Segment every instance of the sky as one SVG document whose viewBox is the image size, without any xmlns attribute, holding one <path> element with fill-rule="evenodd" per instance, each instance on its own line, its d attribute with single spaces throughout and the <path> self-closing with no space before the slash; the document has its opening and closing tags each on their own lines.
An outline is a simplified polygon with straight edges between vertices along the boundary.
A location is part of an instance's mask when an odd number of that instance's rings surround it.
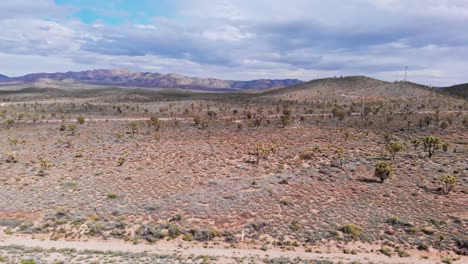
<svg viewBox="0 0 468 264">
<path fill-rule="evenodd" d="M 207 77 L 236 80 L 297 78 L 303 80 L 336 76 L 363 75 L 389 81 L 402 80 L 408 66 L 408 80 L 428 85 L 444 86 L 468 82 L 468 0 L 248 0 L 24 0 L 0 0 L 0 75 L 17 76 L 35 72 L 56 72 L 122 68 L 137 71 L 184 74 L 188 76 Z"/>
</svg>

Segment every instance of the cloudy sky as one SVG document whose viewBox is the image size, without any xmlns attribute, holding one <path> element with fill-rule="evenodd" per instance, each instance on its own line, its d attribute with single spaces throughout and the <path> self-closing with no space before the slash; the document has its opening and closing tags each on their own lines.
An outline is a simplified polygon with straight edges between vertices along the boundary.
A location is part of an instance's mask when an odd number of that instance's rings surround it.
<svg viewBox="0 0 468 264">
<path fill-rule="evenodd" d="M 365 75 L 390 81 L 403 79 L 405 65 L 409 67 L 408 74 L 409 80 L 431 85 L 449 85 L 468 82 L 468 0 L 229 0 L 111 0 L 105 1 L 83 0 L 0 0 L 0 75 L 17 76 L 33 72 L 49 72 L 111 68 L 126 68 L 131 70 L 167 73 L 172 72 L 192 76 L 242 80 L 262 78 L 298 78 L 303 80 L 342 75 Z"/>
</svg>

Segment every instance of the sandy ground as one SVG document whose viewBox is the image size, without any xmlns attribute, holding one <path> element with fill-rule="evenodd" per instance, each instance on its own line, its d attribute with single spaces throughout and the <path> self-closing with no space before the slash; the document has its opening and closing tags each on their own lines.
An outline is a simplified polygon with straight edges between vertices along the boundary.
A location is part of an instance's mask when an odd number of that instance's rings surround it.
<svg viewBox="0 0 468 264">
<path fill-rule="evenodd" d="M 184 256 L 195 255 L 200 255 L 218 257 L 221 262 L 222 259 L 241 258 L 288 258 L 290 259 L 299 258 L 307 260 L 326 260 L 348 262 L 357 261 L 361 263 L 412 263 L 416 264 L 435 263 L 440 263 L 440 258 L 436 252 L 430 252 L 424 255 L 430 257 L 424 260 L 419 252 L 411 252 L 412 257 L 401 258 L 397 256 L 389 257 L 382 254 L 372 253 L 361 253 L 354 255 L 335 252 L 337 250 L 332 250 L 322 253 L 310 253 L 300 249 L 296 251 L 284 251 L 278 248 L 269 249 L 265 251 L 257 249 L 245 248 L 219 247 L 215 247 L 182 243 L 174 241 L 161 241 L 155 244 L 140 244 L 136 245 L 117 240 L 59 241 L 54 241 L 39 239 L 34 239 L 24 236 L 8 236 L 0 233 L 0 246 L 7 246 L 18 245 L 28 247 L 39 247 L 47 249 L 55 248 L 60 249 L 71 248 L 79 251 L 88 250 L 113 251 L 118 251 L 134 253 L 140 253 L 144 252 L 152 254 L 175 254 Z M 463 256 L 455 263 L 468 263 L 468 257 Z"/>
</svg>

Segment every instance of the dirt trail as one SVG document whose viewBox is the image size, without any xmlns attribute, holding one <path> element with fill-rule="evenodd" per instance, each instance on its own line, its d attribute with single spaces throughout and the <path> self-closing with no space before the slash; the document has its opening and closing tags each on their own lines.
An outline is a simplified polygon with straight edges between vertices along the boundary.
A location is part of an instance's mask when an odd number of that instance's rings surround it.
<svg viewBox="0 0 468 264">
<path fill-rule="evenodd" d="M 122 122 L 143 121 L 147 121 L 151 119 L 143 117 L 138 118 L 128 117 L 126 118 L 86 118 L 85 121 L 88 122 Z M 74 122 L 78 122 L 74 119 L 63 120 L 61 119 L 43 119 L 34 122 L 37 123 L 61 123 L 65 122 L 67 123 Z M 161 121 L 174 121 L 189 122 L 193 120 L 193 118 L 181 117 L 159 117 L 158 119 Z M 247 118 L 236 116 L 226 116 L 217 119 L 233 120 L 233 122 L 237 122 Z M 330 113 L 322 113 L 320 114 L 306 114 L 301 116 L 308 117 L 328 117 L 334 115 Z M 439 111 L 439 113 L 445 114 L 454 113 L 468 114 L 468 111 Z M 433 114 L 437 111 L 421 111 L 419 112 L 415 112 L 412 114 Z M 18 120 L 17 123 L 33 123 L 33 120 Z M 279 118 L 281 115 L 268 115 L 263 118 Z M 356 113 L 351 113 L 351 116 L 360 116 L 361 113 L 354 112 Z M 397 112 L 394 114 L 405 114 L 402 112 Z"/>
<path fill-rule="evenodd" d="M 62 241 L 55 241 L 35 239 L 22 236 L 7 236 L 1 233 L 0 238 L 0 246 L 7 246 L 18 245 L 28 247 L 39 247 L 47 249 L 55 248 L 57 249 L 72 248 L 81 251 L 86 250 L 117 251 L 135 253 L 139 253 L 146 252 L 150 254 L 170 255 L 174 254 L 183 256 L 200 255 L 217 257 L 225 259 L 249 257 L 266 258 L 298 258 L 310 260 L 326 260 L 350 262 L 356 261 L 360 262 L 385 263 L 412 263 L 417 264 L 436 263 L 438 262 L 435 258 L 423 259 L 420 256 L 414 256 L 405 258 L 401 258 L 397 256 L 389 257 L 381 254 L 369 253 L 360 253 L 355 255 L 340 253 L 309 253 L 302 251 L 285 251 L 275 248 L 265 251 L 257 249 L 221 247 L 217 248 L 205 248 L 200 245 L 188 245 L 181 246 L 178 242 L 162 241 L 152 245 L 146 244 L 140 244 L 136 245 L 117 240 Z M 459 263 L 467 263 L 468 258 L 462 257 Z"/>
</svg>

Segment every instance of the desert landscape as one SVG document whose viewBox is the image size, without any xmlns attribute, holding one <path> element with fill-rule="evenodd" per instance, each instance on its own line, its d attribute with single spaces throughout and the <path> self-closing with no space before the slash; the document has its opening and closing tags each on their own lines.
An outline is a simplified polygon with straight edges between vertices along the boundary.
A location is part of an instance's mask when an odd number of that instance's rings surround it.
<svg viewBox="0 0 468 264">
<path fill-rule="evenodd" d="M 468 0 L 139 0 L 1 0 L 0 5 L 0 215 L 0 264 L 370 264 L 468 264 Z"/>
<path fill-rule="evenodd" d="M 467 261 L 468 143 L 468 100 L 462 94 L 444 89 L 431 88 L 408 82 L 385 82 L 361 76 L 320 79 L 283 88 L 274 88 L 258 91 L 208 92 L 204 91 L 136 88 L 51 89 L 4 86 L 1 92 L 0 182 L 0 257 L 8 263 L 115 263 L 462 263 Z"/>
</svg>

